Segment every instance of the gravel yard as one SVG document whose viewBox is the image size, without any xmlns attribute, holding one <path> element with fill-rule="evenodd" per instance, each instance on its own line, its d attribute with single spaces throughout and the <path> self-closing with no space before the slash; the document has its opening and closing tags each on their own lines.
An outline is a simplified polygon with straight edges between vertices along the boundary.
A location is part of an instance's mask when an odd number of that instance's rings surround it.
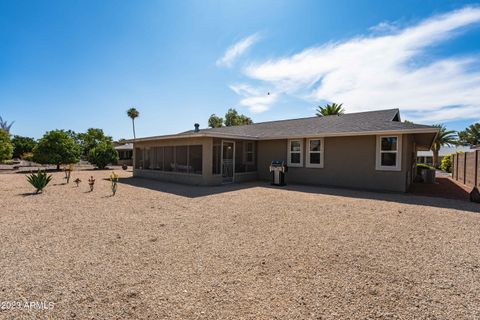
<svg viewBox="0 0 480 320">
<path fill-rule="evenodd" d="M 131 172 L 118 171 L 123 178 L 115 197 L 110 196 L 110 183 L 106 179 L 111 171 L 74 171 L 71 181 L 78 177 L 83 181 L 77 189 L 73 183 L 63 184 L 63 173 L 57 173 L 44 194 L 34 195 L 23 174 L 0 174 L 0 300 L 6 307 L 0 310 L 0 319 L 358 319 L 480 319 L 480 205 L 459 201 L 399 194 L 386 194 L 303 186 L 272 187 L 262 182 L 214 187 L 190 187 L 131 178 Z M 41 310 L 36 307 L 10 307 L 5 301 L 53 302 L 53 309 Z M 92 173 L 97 179 L 95 190 L 89 193 L 87 179 Z"/>
</svg>

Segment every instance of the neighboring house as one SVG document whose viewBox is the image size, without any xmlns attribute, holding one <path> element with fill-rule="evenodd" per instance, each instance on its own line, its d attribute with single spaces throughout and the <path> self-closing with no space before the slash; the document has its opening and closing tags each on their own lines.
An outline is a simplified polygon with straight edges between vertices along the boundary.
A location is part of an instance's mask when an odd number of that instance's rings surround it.
<svg viewBox="0 0 480 320">
<path fill-rule="evenodd" d="M 286 183 L 323 185 L 367 189 L 405 192 L 413 179 L 417 150 L 429 150 L 438 131 L 436 127 L 401 122 L 399 109 L 345 114 L 337 116 L 315 117 L 259 123 L 249 125 L 214 128 L 198 130 L 198 126 L 193 130 L 171 135 L 139 138 L 134 141 L 134 176 L 199 185 L 218 185 L 229 182 L 240 182 L 250 180 L 270 180 L 269 166 L 272 160 L 280 160 L 287 161 L 289 167 L 286 176 Z"/>
<path fill-rule="evenodd" d="M 451 147 L 445 146 L 447 147 L 441 147 L 439 151 L 439 162 L 440 164 L 444 156 L 457 153 L 458 152 L 468 152 L 472 150 L 470 147 L 466 146 L 449 146 Z M 429 150 L 427 151 L 418 151 L 417 154 L 417 163 L 421 163 L 426 164 L 432 166 L 433 164 L 433 151 Z"/>
<path fill-rule="evenodd" d="M 115 146 L 115 148 L 117 151 L 119 155 L 119 159 L 117 163 L 118 165 L 122 165 L 125 164 L 128 166 L 132 166 L 133 164 L 133 143 L 125 143 L 127 144 L 123 144 Z"/>
</svg>

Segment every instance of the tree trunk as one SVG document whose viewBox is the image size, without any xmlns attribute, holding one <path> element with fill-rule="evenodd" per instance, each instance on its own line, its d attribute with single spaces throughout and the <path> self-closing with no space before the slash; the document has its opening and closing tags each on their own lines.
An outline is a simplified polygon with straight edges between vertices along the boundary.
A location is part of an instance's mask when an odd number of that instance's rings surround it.
<svg viewBox="0 0 480 320">
<path fill-rule="evenodd" d="M 56 170 L 59 171 L 60 169 L 60 164 L 57 164 Z"/>
<path fill-rule="evenodd" d="M 134 140 L 136 139 L 135 128 L 135 126 L 134 119 L 132 119 L 133 130 Z"/>
<path fill-rule="evenodd" d="M 440 167 L 439 166 L 438 160 L 439 156 L 439 150 L 435 149 L 433 151 L 433 166 L 436 168 Z"/>
</svg>

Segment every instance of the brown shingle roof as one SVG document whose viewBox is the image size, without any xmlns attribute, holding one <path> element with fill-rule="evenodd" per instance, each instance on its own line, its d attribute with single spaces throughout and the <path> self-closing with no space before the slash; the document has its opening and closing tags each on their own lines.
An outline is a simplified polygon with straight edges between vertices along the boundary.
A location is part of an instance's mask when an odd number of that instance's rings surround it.
<svg viewBox="0 0 480 320">
<path fill-rule="evenodd" d="M 272 139 L 290 137 L 301 137 L 343 134 L 351 133 L 356 134 L 385 131 L 412 131 L 426 129 L 431 129 L 433 133 L 437 130 L 435 127 L 398 121 L 400 117 L 398 108 L 385 110 L 351 113 L 346 114 L 321 117 L 313 117 L 294 119 L 274 121 L 258 123 L 247 125 L 202 129 L 196 133 L 192 130 L 186 131 L 175 135 L 145 138 L 141 138 L 136 140 L 148 140 L 158 138 L 179 138 L 183 136 L 199 135 L 208 136 L 234 136 L 255 139 Z"/>
<path fill-rule="evenodd" d="M 422 125 L 402 122 L 393 120 L 399 113 L 399 109 L 391 109 L 387 110 L 363 112 L 321 117 L 314 117 L 276 121 L 266 122 L 249 125 L 235 126 L 204 129 L 200 130 L 201 133 L 217 133 L 262 138 L 269 138 L 291 136 L 312 136 L 318 134 L 323 134 L 356 132 L 362 132 L 417 129 L 428 128 L 433 127 Z M 194 130 L 181 133 L 183 134 L 193 134 Z"/>
</svg>

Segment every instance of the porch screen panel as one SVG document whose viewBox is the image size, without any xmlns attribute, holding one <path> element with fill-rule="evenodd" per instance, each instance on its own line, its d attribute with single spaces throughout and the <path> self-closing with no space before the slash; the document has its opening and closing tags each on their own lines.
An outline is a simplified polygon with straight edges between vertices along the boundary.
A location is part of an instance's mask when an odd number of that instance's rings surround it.
<svg viewBox="0 0 480 320">
<path fill-rule="evenodd" d="M 150 148 L 146 148 L 145 150 L 144 148 L 144 162 L 143 160 L 144 165 L 144 169 L 150 169 L 151 151 L 151 149 Z"/>
<path fill-rule="evenodd" d="M 152 169 L 157 170 L 163 170 L 164 156 L 164 147 L 155 147 L 154 150 L 154 159 L 152 162 Z"/>
<path fill-rule="evenodd" d="M 236 165 L 235 171 L 240 173 L 245 172 L 252 172 L 256 171 L 256 141 L 237 141 L 236 144 L 236 151 L 235 149 L 236 154 L 235 161 Z"/>
<path fill-rule="evenodd" d="M 243 162 L 243 145 L 242 141 L 236 141 L 235 144 L 235 172 L 240 173 L 245 172 L 245 165 Z"/>
<path fill-rule="evenodd" d="M 135 148 L 135 168 L 138 169 L 139 169 L 143 167 L 143 149 L 139 148 Z"/>
<path fill-rule="evenodd" d="M 173 171 L 175 167 L 175 159 L 174 161 L 175 156 L 174 151 L 174 147 L 168 146 L 169 147 L 164 147 L 164 171 Z"/>
<path fill-rule="evenodd" d="M 191 145 L 193 146 L 189 146 L 188 154 L 189 158 L 188 161 L 189 173 L 198 174 L 202 174 L 202 167 L 203 163 L 202 156 L 202 145 Z"/>
<path fill-rule="evenodd" d="M 180 172 L 186 173 L 189 171 L 188 160 L 188 147 L 186 146 L 176 146 L 175 149 L 175 171 Z"/>
<path fill-rule="evenodd" d="M 221 140 L 219 139 L 214 139 L 213 142 L 213 147 L 212 166 L 212 173 L 215 174 L 221 174 Z"/>
</svg>

